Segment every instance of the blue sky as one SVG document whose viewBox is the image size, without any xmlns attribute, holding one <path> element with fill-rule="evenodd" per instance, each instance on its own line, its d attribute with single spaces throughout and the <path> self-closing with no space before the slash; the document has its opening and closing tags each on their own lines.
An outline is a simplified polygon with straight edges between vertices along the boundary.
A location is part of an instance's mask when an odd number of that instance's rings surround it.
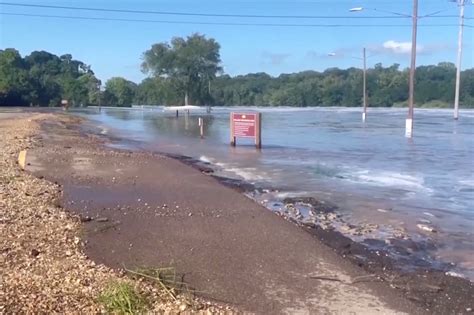
<svg viewBox="0 0 474 315">
<path fill-rule="evenodd" d="M 140 72 L 141 54 L 154 43 L 168 41 L 174 36 L 184 36 L 197 32 L 216 39 L 221 45 L 221 57 L 225 72 L 231 75 L 245 74 L 251 72 L 266 72 L 272 75 L 307 70 L 323 70 L 329 67 L 361 67 L 361 61 L 354 58 L 360 56 L 362 47 L 367 47 L 369 55 L 374 54 L 368 61 L 369 67 L 379 62 L 385 65 L 398 63 L 405 67 L 409 64 L 409 50 L 406 46 L 411 39 L 410 18 L 388 18 L 372 19 L 391 14 L 370 10 L 354 13 L 347 11 L 354 6 L 411 14 L 412 0 L 367 0 L 363 1 L 351 0 L 332 1 L 328 0 L 157 0 L 114 1 L 100 0 L 67 1 L 47 0 L 10 0 L 9 3 L 22 3 L 101 8 L 204 13 L 258 15 L 294 15 L 342 16 L 342 19 L 328 19 L 205 17 L 99 12 L 45 8 L 37 8 L 0 5 L 0 49 L 14 47 L 24 55 L 36 50 L 45 50 L 59 55 L 69 53 L 75 58 L 90 64 L 98 77 L 104 81 L 113 76 L 122 76 L 136 82 L 140 81 L 146 76 Z M 456 61 L 458 26 L 457 16 L 419 19 L 417 64 L 435 64 L 441 61 Z M 303 24 L 341 24 L 352 26 L 334 27 L 299 27 L 171 24 L 116 21 L 98 21 L 4 15 L 6 13 L 15 13 L 66 16 L 197 22 Z M 420 0 L 419 16 L 443 9 L 441 15 L 458 15 L 458 5 L 447 0 Z M 465 27 L 463 69 L 473 67 L 473 28 Z M 466 24 L 473 25 L 473 5 L 466 5 Z M 389 24 L 397 27 L 382 27 Z M 360 28 L 356 25 L 370 25 Z M 331 52 L 336 55 L 329 58 Z"/>
</svg>

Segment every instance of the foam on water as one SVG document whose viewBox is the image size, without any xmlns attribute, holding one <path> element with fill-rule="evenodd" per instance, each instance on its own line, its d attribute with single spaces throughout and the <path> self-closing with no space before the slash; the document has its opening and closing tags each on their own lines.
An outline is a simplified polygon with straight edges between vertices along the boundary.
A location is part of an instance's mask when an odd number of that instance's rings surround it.
<svg viewBox="0 0 474 315">
<path fill-rule="evenodd" d="M 233 173 L 238 176 L 247 181 L 254 183 L 257 181 L 263 181 L 268 180 L 268 177 L 259 172 L 258 173 L 256 168 L 249 168 L 229 167 L 225 167 L 224 171 Z"/>
<path fill-rule="evenodd" d="M 213 159 L 204 155 L 203 155 L 198 159 L 202 162 L 211 164 L 213 160 Z"/>
<path fill-rule="evenodd" d="M 385 171 L 363 170 L 355 173 L 350 177 L 349 176 L 350 180 L 359 182 L 365 184 L 398 188 L 402 189 L 422 191 L 428 193 L 433 193 L 432 189 L 425 186 L 423 177 L 419 175 L 418 176 L 398 173 L 395 172 Z"/>
<path fill-rule="evenodd" d="M 474 179 L 468 179 L 464 180 L 459 180 L 461 181 L 457 182 L 463 186 L 472 187 L 474 187 Z"/>
</svg>

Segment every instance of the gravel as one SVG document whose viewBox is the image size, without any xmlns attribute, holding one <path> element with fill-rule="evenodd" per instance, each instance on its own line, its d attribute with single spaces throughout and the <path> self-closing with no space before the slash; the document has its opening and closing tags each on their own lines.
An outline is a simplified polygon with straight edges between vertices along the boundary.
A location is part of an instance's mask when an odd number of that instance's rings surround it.
<svg viewBox="0 0 474 315">
<path fill-rule="evenodd" d="M 0 242 L 2 274 L 0 281 L 1 294 L 0 299 L 0 313 L 41 313 L 46 312 L 75 313 L 96 313 L 106 311 L 97 299 L 110 282 L 125 281 L 131 284 L 151 302 L 150 311 L 165 313 L 176 313 L 193 310 L 203 313 L 230 312 L 229 308 L 182 295 L 176 301 L 172 300 L 157 286 L 141 280 L 132 279 L 119 270 L 113 270 L 103 265 L 94 264 L 82 251 L 81 228 L 81 218 L 72 215 L 58 206 L 62 187 L 42 179 L 37 178 L 21 170 L 17 163 L 18 152 L 41 144 L 41 139 L 36 137 L 41 119 L 51 119 L 51 114 L 35 114 L 28 118 L 6 119 L 0 121 L 0 217 L 1 236 Z M 54 119 L 68 119 L 61 116 Z"/>
</svg>

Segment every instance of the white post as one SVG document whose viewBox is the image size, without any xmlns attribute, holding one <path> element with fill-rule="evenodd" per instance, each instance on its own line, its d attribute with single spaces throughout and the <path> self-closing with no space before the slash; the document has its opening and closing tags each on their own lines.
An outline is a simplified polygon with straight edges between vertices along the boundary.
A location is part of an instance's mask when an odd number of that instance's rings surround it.
<svg viewBox="0 0 474 315">
<path fill-rule="evenodd" d="M 457 58 L 456 81 L 455 91 L 454 110 L 454 119 L 457 120 L 459 115 L 459 108 L 460 86 L 460 77 L 462 57 L 462 44 L 463 36 L 464 16 L 464 12 L 465 0 L 459 0 L 460 10 L 460 22 L 458 38 L 458 47 Z"/>
<path fill-rule="evenodd" d="M 405 136 L 411 138 L 413 135 L 413 128 L 414 106 L 414 86 L 416 66 L 416 60 L 417 38 L 417 32 L 418 10 L 418 0 L 413 0 L 413 13 L 412 18 L 413 22 L 412 29 L 411 57 L 410 71 L 409 76 L 409 92 L 408 107 L 409 105 L 408 115 L 406 121 L 406 131 Z"/>
<path fill-rule="evenodd" d="M 198 122 L 200 129 L 200 135 L 201 139 L 204 138 L 204 128 L 203 130 L 204 126 L 203 119 L 200 117 L 199 116 Z"/>
<path fill-rule="evenodd" d="M 362 119 L 364 123 L 366 121 L 367 103 L 367 96 L 366 77 L 366 50 L 367 49 L 363 48 L 363 108 Z"/>
</svg>

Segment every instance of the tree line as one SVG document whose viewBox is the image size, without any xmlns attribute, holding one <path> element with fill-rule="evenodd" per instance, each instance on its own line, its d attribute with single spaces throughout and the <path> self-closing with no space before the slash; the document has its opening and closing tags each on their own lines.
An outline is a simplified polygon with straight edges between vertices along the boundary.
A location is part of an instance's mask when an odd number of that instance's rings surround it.
<svg viewBox="0 0 474 315">
<path fill-rule="evenodd" d="M 322 72 L 306 71 L 273 77 L 265 73 L 256 73 L 231 77 L 223 73 L 220 63 L 220 45 L 213 39 L 197 33 L 185 38 L 177 37 L 168 42 L 154 44 L 143 55 L 142 71 L 149 76 L 138 84 L 121 77 L 110 78 L 105 84 L 105 89 L 101 91 L 101 82 L 95 76 L 90 66 L 67 55 L 58 56 L 44 51 L 36 51 L 23 58 L 15 49 L 0 50 L 0 105 L 29 106 L 59 106 L 61 99 L 67 99 L 72 106 L 100 105 L 107 106 L 154 105 L 180 105 L 187 104 L 221 106 L 255 105 L 260 106 L 362 106 L 362 70 L 355 68 L 343 69 L 331 68 Z M 446 107 L 453 103 L 456 67 L 453 63 L 443 62 L 436 65 L 418 66 L 416 72 L 415 101 L 418 106 Z M 398 63 L 385 68 L 382 64 L 378 64 L 367 70 L 367 85 L 369 106 L 379 107 L 406 106 L 408 93 L 408 69 L 401 69 Z M 464 107 L 474 107 L 474 69 L 468 69 L 461 72 L 460 104 Z"/>
<path fill-rule="evenodd" d="M 35 51 L 23 58 L 17 50 L 13 49 L 0 50 L 0 105 L 21 106 L 58 106 L 63 98 L 70 100 L 72 105 L 89 104 L 98 103 L 99 93 L 98 86 L 100 82 L 95 76 L 90 67 L 81 61 L 74 60 L 70 54 L 59 56 L 43 51 Z"/>
</svg>

